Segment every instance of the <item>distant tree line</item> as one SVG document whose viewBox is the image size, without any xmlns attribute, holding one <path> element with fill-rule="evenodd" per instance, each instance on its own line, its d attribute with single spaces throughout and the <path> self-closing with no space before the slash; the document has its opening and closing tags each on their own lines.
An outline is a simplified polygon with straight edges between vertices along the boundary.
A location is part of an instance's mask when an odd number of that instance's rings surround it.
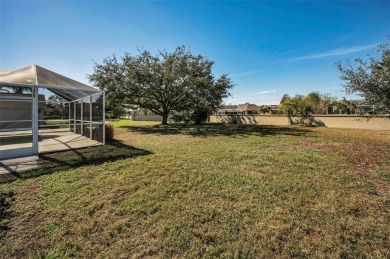
<svg viewBox="0 0 390 259">
<path fill-rule="evenodd" d="M 322 94 L 318 92 L 310 92 L 307 96 L 301 95 L 297 95 L 293 97 L 286 95 L 283 96 L 280 102 L 280 107 L 279 112 L 283 114 L 293 115 L 297 115 L 318 114 L 323 113 L 325 108 L 332 102 L 336 101 L 336 98 L 332 97 L 328 94 Z"/>
<path fill-rule="evenodd" d="M 51 95 L 46 102 L 47 107 L 51 108 L 53 110 L 48 113 L 50 114 L 45 114 L 45 118 L 58 119 L 63 119 L 68 118 L 69 114 L 69 107 L 66 101 L 62 98 L 57 95 Z"/>
<path fill-rule="evenodd" d="M 329 94 L 322 94 L 318 92 L 312 92 L 307 95 L 295 95 L 293 98 L 286 94 L 281 98 L 279 113 L 294 116 L 306 115 L 333 114 L 349 114 L 364 115 L 385 114 L 389 112 L 385 108 L 373 105 L 372 105 L 365 100 L 349 100 L 344 97 L 340 99 Z"/>
<path fill-rule="evenodd" d="M 349 60 L 343 63 L 339 61 L 336 65 L 340 73 L 340 78 L 345 82 L 343 86 L 347 94 L 356 93 L 365 99 L 361 100 L 347 100 L 345 97 L 340 100 L 328 94 L 321 94 L 318 92 L 310 92 L 307 96 L 301 95 L 297 95 L 293 97 L 286 95 L 283 96 L 281 101 L 280 112 L 285 114 L 292 115 L 323 114 L 328 114 L 331 110 L 334 114 L 336 110 L 341 114 L 349 114 L 353 112 L 357 114 L 366 115 L 372 115 L 380 111 L 384 114 L 390 114 L 390 35 L 387 42 L 378 46 L 377 52 L 380 56 L 369 56 L 369 59 L 358 58 L 353 61 Z"/>
</svg>

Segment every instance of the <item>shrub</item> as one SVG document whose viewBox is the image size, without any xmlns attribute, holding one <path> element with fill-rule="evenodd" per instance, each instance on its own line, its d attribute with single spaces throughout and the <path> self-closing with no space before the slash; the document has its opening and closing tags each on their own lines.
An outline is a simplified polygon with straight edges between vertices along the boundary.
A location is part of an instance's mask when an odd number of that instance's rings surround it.
<svg viewBox="0 0 390 259">
<path fill-rule="evenodd" d="M 113 125 L 108 123 L 109 124 L 105 124 L 105 137 L 106 141 L 110 141 L 113 140 L 114 136 L 114 127 Z"/>
<path fill-rule="evenodd" d="M 210 111 L 206 108 L 202 108 L 202 107 L 197 109 L 192 113 L 191 118 L 191 120 L 195 122 L 195 124 L 201 124 L 202 122 L 206 122 L 209 116 Z"/>
<path fill-rule="evenodd" d="M 191 119 L 189 114 L 187 113 L 183 113 L 181 114 L 175 114 L 172 118 L 175 123 L 179 123 L 184 122 L 186 124 L 190 123 Z"/>
<path fill-rule="evenodd" d="M 115 118 L 113 114 L 108 112 L 106 112 L 105 116 L 106 114 L 106 119 L 114 119 Z"/>
<path fill-rule="evenodd" d="M 199 107 L 192 111 L 184 111 L 179 114 L 174 115 L 172 118 L 174 122 L 179 123 L 184 122 L 182 123 L 188 124 L 192 122 L 196 124 L 201 124 L 202 122 L 206 122 L 208 118 L 211 113 L 207 108 Z"/>
</svg>

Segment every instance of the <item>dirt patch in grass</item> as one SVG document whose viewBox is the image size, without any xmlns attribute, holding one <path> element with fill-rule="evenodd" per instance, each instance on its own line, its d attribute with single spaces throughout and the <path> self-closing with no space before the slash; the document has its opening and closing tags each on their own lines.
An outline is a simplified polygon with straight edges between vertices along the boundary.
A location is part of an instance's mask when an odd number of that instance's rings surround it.
<svg viewBox="0 0 390 259">
<path fill-rule="evenodd" d="M 313 147 L 322 150 L 326 150 L 332 153 L 336 153 L 344 160 L 339 165 L 341 170 L 350 170 L 352 169 L 358 171 L 363 177 L 368 179 L 375 185 L 376 189 L 380 195 L 390 198 L 390 183 L 385 181 L 378 172 L 390 172 L 390 163 L 386 162 L 390 159 L 390 148 L 386 145 L 372 145 L 363 143 L 361 144 L 354 143 L 332 142 L 315 143 L 306 141 L 303 141 L 299 144 L 304 148 Z"/>
<path fill-rule="evenodd" d="M 3 238 L 6 238 L 1 242 L 2 246 L 6 246 L 7 250 L 7 257 L 10 258 L 14 257 L 17 258 L 24 258 L 32 256 L 31 251 L 40 251 L 44 249 L 45 245 L 45 236 L 39 230 L 39 226 L 43 224 L 49 220 L 49 218 L 37 204 L 38 184 L 33 181 L 26 181 L 23 185 L 19 185 L 13 189 L 15 200 L 14 199 L 15 204 L 12 208 L 12 214 L 8 215 L 8 222 L 9 220 L 8 230 Z M 14 236 L 15 234 L 22 237 L 22 240 Z M 8 240 L 14 240 L 10 244 Z"/>
<path fill-rule="evenodd" d="M 313 128 L 312 131 L 319 137 L 325 141 L 331 141 L 345 143 L 351 143 L 362 144 L 375 145 L 386 146 L 390 147 L 390 137 L 389 130 L 373 130 L 353 129 L 331 128 Z"/>
</svg>

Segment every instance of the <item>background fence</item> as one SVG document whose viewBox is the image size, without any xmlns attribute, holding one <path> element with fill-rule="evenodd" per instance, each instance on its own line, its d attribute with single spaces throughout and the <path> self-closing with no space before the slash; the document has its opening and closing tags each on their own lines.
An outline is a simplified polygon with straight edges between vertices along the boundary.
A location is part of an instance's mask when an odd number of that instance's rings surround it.
<svg viewBox="0 0 390 259">
<path fill-rule="evenodd" d="M 290 117 L 282 115 L 278 116 L 279 115 L 214 115 L 209 117 L 209 122 L 214 123 L 234 123 L 249 124 L 266 125 L 285 126 L 293 124 L 305 124 L 313 126 L 322 126 L 334 128 L 352 128 L 365 129 L 386 130 L 390 130 L 390 117 L 386 116 L 366 117 L 350 115 L 326 115 L 304 116 L 296 116 Z"/>
</svg>

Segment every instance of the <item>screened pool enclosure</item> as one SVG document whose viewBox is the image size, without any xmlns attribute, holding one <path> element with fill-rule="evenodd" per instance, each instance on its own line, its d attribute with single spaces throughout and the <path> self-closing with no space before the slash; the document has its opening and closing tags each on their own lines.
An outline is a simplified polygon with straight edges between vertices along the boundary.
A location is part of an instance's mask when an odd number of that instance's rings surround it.
<svg viewBox="0 0 390 259">
<path fill-rule="evenodd" d="M 105 93 L 101 91 L 36 65 L 11 72 L 0 71 L 0 159 L 33 155 L 41 153 L 80 148 L 105 144 Z"/>
</svg>

